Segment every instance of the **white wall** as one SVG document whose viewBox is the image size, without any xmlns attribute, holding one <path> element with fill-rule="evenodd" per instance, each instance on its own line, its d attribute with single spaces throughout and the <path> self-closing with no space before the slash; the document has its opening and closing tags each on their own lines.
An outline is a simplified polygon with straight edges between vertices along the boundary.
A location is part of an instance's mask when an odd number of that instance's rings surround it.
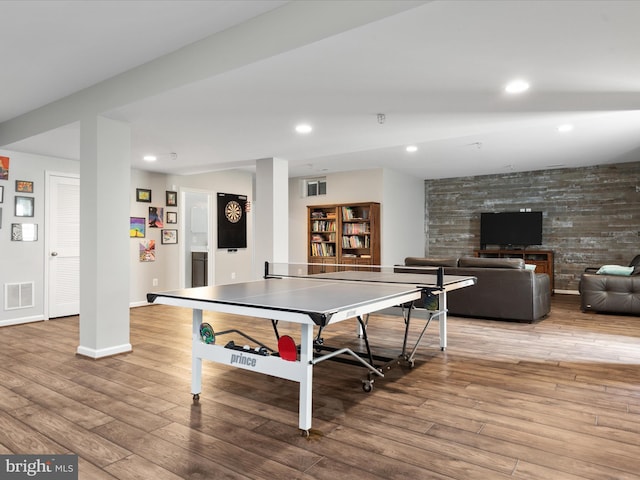
<svg viewBox="0 0 640 480">
<path fill-rule="evenodd" d="M 44 252 L 45 238 L 44 211 L 45 197 L 45 171 L 79 174 L 79 162 L 71 160 L 0 150 L 0 156 L 10 157 L 10 171 L 8 180 L 0 180 L 0 186 L 4 186 L 4 199 L 0 206 L 2 213 L 0 232 L 0 326 L 29 321 L 42 320 L 45 315 L 44 309 L 45 263 L 48 257 Z M 5 310 L 5 283 L 34 282 L 34 293 L 35 299 L 33 307 L 13 310 Z M 34 182 L 34 193 L 21 195 L 35 197 L 34 217 L 14 217 L 15 180 L 25 180 Z M 38 227 L 38 240 L 34 242 L 21 242 L 11 241 L 11 223 L 36 223 Z"/>
<path fill-rule="evenodd" d="M 289 178 L 289 263 L 307 263 L 307 250 L 306 246 L 307 238 L 307 206 L 316 205 L 355 202 L 383 202 L 383 169 L 372 169 L 332 174 L 326 174 L 327 191 L 326 195 L 310 197 L 303 196 L 303 190 L 301 186 L 306 177 Z M 384 225 L 384 218 L 382 214 L 381 225 Z"/>
<path fill-rule="evenodd" d="M 161 245 L 161 229 L 147 228 L 145 241 L 151 239 L 156 240 L 156 260 L 152 262 L 139 262 L 139 248 L 140 240 L 132 238 L 130 251 L 131 267 L 131 305 L 146 305 L 146 294 L 151 291 L 159 291 L 181 288 L 180 279 L 185 277 L 180 274 L 181 250 L 186 239 L 183 227 L 185 216 L 179 196 L 178 207 L 167 207 L 165 203 L 165 194 L 167 190 L 176 191 L 192 190 L 210 193 L 212 200 L 209 223 L 212 233 L 212 243 L 209 247 L 209 262 L 212 267 L 212 273 L 209 277 L 209 284 L 231 283 L 252 280 L 253 252 L 253 218 L 251 212 L 247 213 L 247 248 L 231 252 L 226 249 L 217 249 L 217 213 L 216 204 L 218 192 L 245 195 L 252 201 L 253 181 L 253 173 L 237 170 L 185 176 L 157 174 L 132 169 L 131 200 L 131 216 L 148 217 L 148 206 L 163 207 L 166 220 L 166 211 L 178 211 L 178 225 L 164 225 L 164 228 L 175 228 L 179 230 L 178 244 Z M 135 197 L 136 188 L 152 189 L 152 203 L 135 202 Z M 190 257 L 183 254 L 184 262 L 191 262 Z M 153 286 L 153 279 L 158 279 L 158 286 Z"/>
<path fill-rule="evenodd" d="M 385 169 L 383 176 L 383 198 L 381 208 L 382 225 L 381 236 L 381 256 L 383 265 L 390 265 L 403 264 L 406 256 L 423 256 L 425 247 L 425 192 L 423 179 L 402 174 L 392 170 Z"/>
<path fill-rule="evenodd" d="M 227 193 L 247 196 L 249 202 L 253 201 L 253 189 L 254 177 L 252 172 L 241 170 L 224 171 L 185 176 L 168 176 L 166 180 L 167 190 L 177 190 L 188 188 L 204 191 L 211 192 L 212 198 L 210 226 L 212 233 L 212 245 L 210 245 L 209 262 L 213 261 L 214 268 L 213 279 L 209 277 L 209 284 L 223 284 L 253 280 L 254 244 L 254 222 L 253 211 L 247 212 L 247 248 L 231 252 L 226 249 L 217 249 L 217 193 Z M 181 222 L 180 215 L 177 221 Z"/>
<path fill-rule="evenodd" d="M 129 257 L 130 265 L 130 304 L 135 305 L 146 304 L 146 294 L 151 291 L 158 291 L 175 289 L 179 288 L 178 279 L 178 257 L 180 238 L 178 238 L 178 245 L 161 245 L 161 228 L 151 228 L 147 225 L 145 229 L 145 238 L 130 238 L 130 253 Z M 145 217 L 145 224 L 148 224 L 149 206 L 164 207 L 164 215 L 166 219 L 165 191 L 171 189 L 166 186 L 166 175 L 131 169 L 130 199 L 130 217 Z M 140 262 L 140 244 L 151 240 L 155 241 L 156 258 L 154 262 Z M 136 201 L 136 188 L 150 189 L 152 193 L 152 199 L 150 203 Z M 153 278 L 158 279 L 158 286 L 153 286 Z M 173 225 L 169 228 L 176 228 L 178 225 Z M 168 209 L 175 211 L 174 207 Z"/>
<path fill-rule="evenodd" d="M 422 256 L 424 252 L 424 182 L 421 178 L 410 177 L 387 169 L 373 169 L 332 174 L 326 174 L 327 195 L 311 197 L 303 197 L 301 185 L 305 177 L 291 178 L 289 182 L 289 239 L 290 263 L 306 263 L 307 259 L 306 243 L 307 239 L 307 205 L 314 205 L 355 202 L 381 202 L 381 265 L 391 265 L 403 262 L 406 256 Z"/>
</svg>

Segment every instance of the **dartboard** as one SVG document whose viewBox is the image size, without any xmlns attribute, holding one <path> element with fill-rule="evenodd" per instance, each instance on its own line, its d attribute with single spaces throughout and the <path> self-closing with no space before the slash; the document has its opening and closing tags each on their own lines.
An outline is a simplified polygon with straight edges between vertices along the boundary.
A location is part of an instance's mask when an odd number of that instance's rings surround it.
<svg viewBox="0 0 640 480">
<path fill-rule="evenodd" d="M 237 223 L 241 219 L 242 215 L 242 208 L 240 204 L 236 201 L 232 200 L 227 203 L 225 209 L 225 215 L 228 220 L 232 223 Z"/>
</svg>

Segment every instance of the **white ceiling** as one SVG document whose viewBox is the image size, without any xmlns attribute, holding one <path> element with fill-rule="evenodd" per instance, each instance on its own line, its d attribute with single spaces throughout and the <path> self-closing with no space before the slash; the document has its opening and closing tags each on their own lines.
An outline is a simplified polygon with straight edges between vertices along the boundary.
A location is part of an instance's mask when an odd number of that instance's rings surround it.
<svg viewBox="0 0 640 480">
<path fill-rule="evenodd" d="M 291 177 L 382 166 L 427 179 L 623 162 L 640 160 L 640 2 L 635 1 L 449 1 L 413 2 L 408 10 L 166 92 L 105 112 L 110 117 L 132 124 L 134 167 L 168 173 L 193 173 L 237 167 L 251 167 L 257 158 L 278 157 L 289 161 Z M 0 123 L 66 96 L 184 46 L 268 12 L 277 16 L 287 1 L 6 1 L 1 1 L 0 58 L 4 73 L 0 76 Z M 8 145 L 7 149 L 78 159 L 79 154 L 78 125 L 74 124 Z M 525 78 L 532 84 L 529 91 L 517 97 L 503 93 L 504 84 L 515 78 Z M 315 131 L 303 137 L 292 129 L 303 120 L 313 125 Z M 153 165 L 140 160 L 148 152 L 160 156 Z M 556 126 L 573 123 L 574 131 L 560 134 Z M 248 46 L 270 38 L 246 38 Z M 408 143 L 419 147 L 412 155 L 404 150 Z M 379 112 L 385 115 L 384 124 L 377 121 Z M 286 38 L 288 31 L 270 32 Z"/>
</svg>

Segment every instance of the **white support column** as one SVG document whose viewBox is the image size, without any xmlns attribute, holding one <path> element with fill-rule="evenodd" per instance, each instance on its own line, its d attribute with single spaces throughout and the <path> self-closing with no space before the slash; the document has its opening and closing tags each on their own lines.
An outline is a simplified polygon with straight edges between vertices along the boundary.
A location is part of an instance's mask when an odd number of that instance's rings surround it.
<svg viewBox="0 0 640 480">
<path fill-rule="evenodd" d="M 288 262 L 288 233 L 289 217 L 288 194 L 288 163 L 284 160 L 273 158 L 267 158 L 256 161 L 256 190 L 253 208 L 255 212 L 255 227 L 254 231 L 255 243 L 256 277 L 263 276 L 263 266 L 265 261 L 284 263 Z"/>
<path fill-rule="evenodd" d="M 81 183 L 80 192 L 80 343 L 77 349 L 77 354 L 98 358 L 131 351 L 129 305 L 129 251 L 130 179 L 131 136 L 130 127 L 126 124 L 101 117 L 88 117 L 81 120 L 80 171 Z"/>
</svg>

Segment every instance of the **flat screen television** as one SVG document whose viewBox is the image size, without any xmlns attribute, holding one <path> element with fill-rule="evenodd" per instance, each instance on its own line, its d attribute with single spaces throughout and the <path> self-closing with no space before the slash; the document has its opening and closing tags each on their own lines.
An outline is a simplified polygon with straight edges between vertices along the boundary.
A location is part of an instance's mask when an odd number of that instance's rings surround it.
<svg viewBox="0 0 640 480">
<path fill-rule="evenodd" d="M 488 245 L 497 245 L 503 247 L 524 247 L 542 244 L 542 212 L 510 212 L 488 213 L 482 212 L 481 217 L 480 242 L 482 250 Z"/>
</svg>

